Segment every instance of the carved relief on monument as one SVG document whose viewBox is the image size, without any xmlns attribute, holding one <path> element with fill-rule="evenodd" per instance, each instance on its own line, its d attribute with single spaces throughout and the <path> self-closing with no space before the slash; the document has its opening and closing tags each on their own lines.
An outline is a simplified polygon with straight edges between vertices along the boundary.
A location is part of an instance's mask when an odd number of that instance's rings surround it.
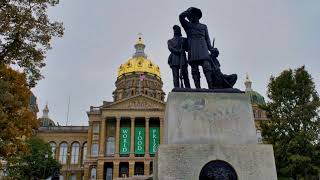
<svg viewBox="0 0 320 180">
<path fill-rule="evenodd" d="M 195 134 L 199 135 L 203 137 L 209 137 L 218 131 L 227 132 L 237 135 L 239 130 L 238 126 L 235 126 L 227 122 L 239 122 L 241 118 L 241 114 L 245 112 L 249 113 L 249 109 L 245 106 L 243 106 L 240 102 L 234 101 L 232 103 L 227 100 L 220 100 L 216 99 L 216 101 L 221 101 L 218 103 L 208 103 L 208 99 L 202 98 L 194 98 L 190 97 L 181 102 L 179 108 L 179 114 L 177 124 L 178 130 L 178 136 L 184 136 L 183 132 L 180 130 L 185 129 L 183 130 L 190 129 L 184 132 L 191 132 Z M 218 129 L 220 123 L 229 124 L 228 128 Z M 186 119 L 190 119 L 194 122 L 187 122 Z"/>
</svg>

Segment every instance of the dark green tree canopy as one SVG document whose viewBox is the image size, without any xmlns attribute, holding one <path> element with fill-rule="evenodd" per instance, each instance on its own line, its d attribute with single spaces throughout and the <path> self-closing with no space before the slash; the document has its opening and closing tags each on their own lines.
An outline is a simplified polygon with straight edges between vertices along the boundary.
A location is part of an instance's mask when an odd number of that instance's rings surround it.
<svg viewBox="0 0 320 180">
<path fill-rule="evenodd" d="M 23 69 L 28 77 L 28 83 L 32 88 L 36 83 L 36 81 L 41 79 L 40 69 L 45 65 L 44 60 L 47 50 L 51 48 L 50 44 L 52 37 L 62 37 L 64 29 L 62 23 L 50 21 L 47 12 L 48 6 L 54 6 L 59 3 L 59 0 L 1 0 L 0 3 L 0 63 L 8 65 L 16 65 Z"/>
<path fill-rule="evenodd" d="M 39 138 L 34 137 L 26 141 L 29 149 L 29 153 L 21 156 L 11 158 L 8 162 L 8 179 L 22 180 L 29 179 L 47 179 L 55 174 L 59 174 L 61 166 L 56 160 L 52 158 L 52 154 L 50 145 Z"/>
<path fill-rule="evenodd" d="M 268 86 L 268 96 L 270 100 L 266 105 L 262 107 L 267 113 L 270 118 L 270 122 L 262 124 L 262 133 L 264 140 L 268 143 L 273 144 L 276 162 L 277 170 L 279 177 L 288 177 L 296 179 L 309 175 L 317 175 L 320 171 L 320 165 L 319 161 L 320 157 L 319 141 L 320 125 L 319 111 L 320 105 L 320 100 L 313 81 L 311 75 L 306 71 L 304 66 L 303 66 L 294 70 L 289 69 L 282 72 L 279 76 L 270 78 L 270 82 Z"/>
</svg>

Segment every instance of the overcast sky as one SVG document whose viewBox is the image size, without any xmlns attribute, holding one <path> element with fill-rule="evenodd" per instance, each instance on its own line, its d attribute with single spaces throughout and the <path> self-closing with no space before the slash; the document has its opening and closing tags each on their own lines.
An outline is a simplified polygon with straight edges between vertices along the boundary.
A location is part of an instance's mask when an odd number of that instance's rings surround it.
<svg viewBox="0 0 320 180">
<path fill-rule="evenodd" d="M 172 25 L 179 24 L 178 17 L 179 13 L 192 6 L 202 9 L 203 15 L 201 22 L 208 25 L 210 38 L 216 38 L 216 46 L 220 51 L 219 59 L 222 71 L 227 74 L 234 73 L 238 74 L 238 81 L 234 87 L 244 90 L 244 80 L 247 72 L 253 82 L 253 89 L 266 97 L 266 87 L 271 75 L 277 75 L 284 69 L 295 68 L 305 65 L 307 70 L 312 74 L 319 93 L 320 91 L 320 5 L 320 0 L 310 0 L 306 1 L 296 0 L 225 0 L 221 1 L 211 0 L 192 1 L 164 0 L 137 0 L 133 1 L 113 0 L 61 0 L 60 4 L 50 10 L 50 14 L 53 20 L 62 21 L 65 27 L 65 34 L 63 38 L 53 40 L 53 49 L 49 51 L 45 62 L 47 66 L 41 70 L 46 79 L 41 80 L 33 91 L 38 98 L 39 111 L 38 116 L 42 116 L 42 108 L 48 102 L 50 111 L 49 116 L 61 125 L 65 125 L 67 117 L 68 97 L 71 99 L 68 125 L 88 125 L 88 119 L 86 113 L 90 106 L 100 106 L 103 100 L 111 101 L 119 66 L 130 58 L 134 52 L 134 44 L 137 38 L 137 34 L 141 32 L 145 41 L 147 54 L 160 68 L 164 85 L 163 89 L 167 93 L 173 88 L 171 71 L 167 63 L 168 52 L 166 42 L 172 35 Z M 206 83 L 202 80 L 202 86 L 206 87 Z"/>
</svg>

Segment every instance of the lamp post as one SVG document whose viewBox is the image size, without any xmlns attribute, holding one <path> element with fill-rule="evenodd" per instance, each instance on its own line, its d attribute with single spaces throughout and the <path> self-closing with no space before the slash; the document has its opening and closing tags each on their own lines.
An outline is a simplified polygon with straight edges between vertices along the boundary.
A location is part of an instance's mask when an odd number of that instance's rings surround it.
<svg viewBox="0 0 320 180">
<path fill-rule="evenodd" d="M 43 176 L 44 175 L 45 177 L 46 173 L 46 169 L 48 161 L 48 154 L 46 152 L 45 157 L 45 164 Z"/>
<path fill-rule="evenodd" d="M 70 167 L 70 160 L 71 162 L 70 152 L 68 152 L 67 155 L 67 160 L 66 165 L 67 163 L 66 175 L 66 179 L 68 180 L 69 178 L 68 173 L 69 175 Z"/>
<path fill-rule="evenodd" d="M 85 180 L 83 178 L 83 169 L 84 169 L 83 165 L 80 166 L 81 172 L 81 180 Z"/>
</svg>

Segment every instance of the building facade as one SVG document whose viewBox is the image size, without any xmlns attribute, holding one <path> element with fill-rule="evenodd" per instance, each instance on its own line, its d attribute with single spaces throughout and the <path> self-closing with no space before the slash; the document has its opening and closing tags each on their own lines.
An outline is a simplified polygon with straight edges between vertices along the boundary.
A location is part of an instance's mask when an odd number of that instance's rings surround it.
<svg viewBox="0 0 320 180">
<path fill-rule="evenodd" d="M 63 165 L 59 179 L 111 180 L 118 179 L 146 179 L 152 176 L 153 170 L 153 160 L 159 144 L 163 143 L 164 131 L 165 94 L 162 89 L 163 84 L 161 79 L 159 67 L 148 58 L 144 52 L 145 46 L 143 39 L 139 37 L 134 47 L 136 51 L 134 55 L 125 63 L 121 65 L 118 70 L 118 76 L 115 83 L 116 87 L 113 93 L 113 102 L 103 101 L 101 106 L 95 107 L 91 106 L 87 113 L 89 121 L 89 126 L 58 126 L 48 116 L 49 109 L 47 105 L 43 112 L 43 117 L 39 119 L 41 126 L 37 132 L 38 136 L 49 142 L 52 148 L 53 156 Z M 246 85 L 246 92 L 250 96 L 253 106 L 255 120 L 260 121 L 266 119 L 264 111 L 261 115 L 258 103 L 264 103 L 263 97 L 251 89 L 251 82 L 247 76 Z"/>
</svg>

